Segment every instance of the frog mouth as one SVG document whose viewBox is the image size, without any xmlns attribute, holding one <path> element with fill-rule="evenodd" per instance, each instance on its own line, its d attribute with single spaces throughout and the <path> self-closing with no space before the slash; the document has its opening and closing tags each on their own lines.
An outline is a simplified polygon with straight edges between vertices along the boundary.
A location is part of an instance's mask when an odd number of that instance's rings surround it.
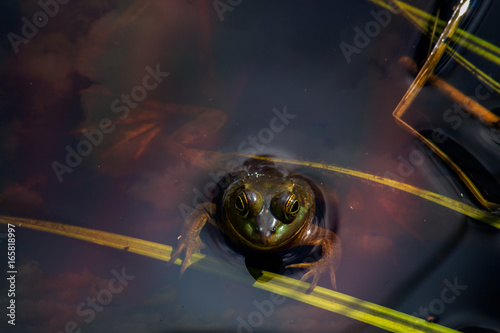
<svg viewBox="0 0 500 333">
<path fill-rule="evenodd" d="M 250 249 L 254 249 L 260 251 L 268 251 L 273 250 L 277 247 L 273 243 L 272 239 L 269 237 L 260 237 L 260 239 L 254 237 L 250 237 L 246 235 L 239 232 L 233 227 L 235 226 L 230 225 L 230 229 L 232 234 L 233 234 L 240 244 Z"/>
<path fill-rule="evenodd" d="M 247 247 L 255 249 L 263 252 L 268 251 L 272 251 L 282 247 L 287 244 L 279 243 L 281 244 L 276 244 L 273 240 L 268 237 L 263 237 L 259 240 L 253 239 L 249 239 L 241 235 L 239 235 L 240 239 L 244 242 Z"/>
<path fill-rule="evenodd" d="M 236 237 L 241 244 L 250 249 L 257 250 L 263 252 L 268 252 L 275 251 L 280 249 L 287 248 L 290 243 L 296 238 L 296 236 L 302 232 L 305 226 L 305 225 L 300 228 L 292 235 L 285 240 L 277 240 L 272 238 L 274 238 L 272 234 L 268 235 L 262 234 L 264 233 L 259 233 L 260 237 L 250 237 L 247 235 L 241 233 L 232 225 L 230 225 L 230 229 L 232 234 Z"/>
</svg>

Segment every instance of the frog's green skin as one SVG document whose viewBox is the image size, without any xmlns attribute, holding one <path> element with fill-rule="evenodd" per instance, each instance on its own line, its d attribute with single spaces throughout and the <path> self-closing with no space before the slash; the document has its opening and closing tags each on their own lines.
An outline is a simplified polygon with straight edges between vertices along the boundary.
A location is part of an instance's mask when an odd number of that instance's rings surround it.
<svg viewBox="0 0 500 333">
<path fill-rule="evenodd" d="M 316 194 L 310 181 L 299 174 L 295 174 L 280 166 L 269 162 L 254 160 L 248 160 L 240 169 L 229 174 L 220 183 L 220 194 L 213 201 L 198 205 L 187 220 L 180 237 L 178 246 L 170 261 L 175 261 L 185 249 L 186 253 L 181 269 L 181 275 L 188 266 L 193 253 L 198 252 L 204 246 L 199 235 L 201 230 L 207 221 L 213 224 L 233 242 L 250 250 L 264 252 L 280 251 L 303 245 L 322 246 L 322 258 L 316 262 L 293 264 L 286 267 L 297 267 L 310 269 L 302 278 L 302 280 L 313 278 L 309 291 L 315 287 L 322 273 L 328 271 L 334 288 L 336 288 L 335 270 L 341 258 L 340 240 L 333 232 L 320 227 L 312 222 L 316 213 Z"/>
</svg>

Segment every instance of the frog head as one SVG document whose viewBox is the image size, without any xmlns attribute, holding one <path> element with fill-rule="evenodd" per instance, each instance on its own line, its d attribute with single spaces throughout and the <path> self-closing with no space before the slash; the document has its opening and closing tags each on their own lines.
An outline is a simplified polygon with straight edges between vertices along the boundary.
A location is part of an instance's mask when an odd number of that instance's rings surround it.
<svg viewBox="0 0 500 333">
<path fill-rule="evenodd" d="M 300 236 L 315 215 L 315 197 L 313 189 L 307 180 L 300 176 L 293 176 L 284 175 L 278 172 L 266 172 L 266 170 L 260 170 L 245 175 L 228 186 L 223 196 L 222 221 L 225 232 L 233 241 L 259 251 L 272 251 L 286 247 Z"/>
</svg>

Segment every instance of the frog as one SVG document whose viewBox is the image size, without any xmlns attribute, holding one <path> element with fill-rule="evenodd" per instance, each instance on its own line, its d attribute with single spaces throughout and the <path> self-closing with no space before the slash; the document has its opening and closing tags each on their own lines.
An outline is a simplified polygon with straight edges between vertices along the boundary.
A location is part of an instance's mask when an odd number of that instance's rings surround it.
<svg viewBox="0 0 500 333">
<path fill-rule="evenodd" d="M 340 262 L 342 253 L 340 238 L 332 231 L 317 224 L 318 201 L 322 196 L 318 188 L 311 179 L 282 165 L 266 160 L 250 158 L 222 178 L 218 185 L 217 194 L 211 201 L 198 204 L 186 220 L 179 237 L 177 246 L 169 261 L 170 264 L 185 253 L 180 270 L 180 277 L 189 266 L 193 253 L 199 253 L 205 245 L 200 237 L 200 232 L 207 222 L 221 232 L 230 245 L 239 249 L 244 253 L 274 253 L 286 251 L 301 246 L 321 247 L 321 258 L 314 262 L 303 262 L 286 265 L 285 269 L 298 268 L 307 270 L 300 281 L 312 280 L 306 292 L 310 293 L 317 286 L 320 276 L 328 272 L 333 289 L 337 289 L 336 270 Z"/>
<path fill-rule="evenodd" d="M 190 263 L 193 253 L 199 253 L 205 245 L 200 238 L 200 233 L 207 222 L 221 232 L 232 246 L 245 252 L 272 253 L 289 250 L 301 246 L 320 247 L 322 258 L 314 262 L 302 262 L 288 265 L 284 268 L 296 268 L 308 270 L 302 277 L 302 282 L 312 278 L 308 293 L 314 289 L 323 273 L 329 272 L 332 287 L 337 288 L 335 272 L 339 264 L 342 252 L 340 239 L 334 232 L 319 225 L 317 217 L 323 196 L 313 180 L 281 164 L 255 158 L 251 158 L 228 170 L 228 165 L 241 158 L 238 154 L 225 153 L 197 148 L 197 144 L 218 132 L 223 126 L 226 120 L 226 114 L 219 109 L 197 106 L 147 102 L 144 108 L 122 120 L 115 122 L 117 126 L 115 140 L 110 149 L 102 154 L 113 161 L 120 161 L 121 156 L 132 153 L 134 161 L 139 159 L 154 140 L 158 139 L 171 155 L 200 169 L 212 172 L 228 171 L 217 185 L 219 194 L 210 200 L 196 205 L 183 224 L 178 243 L 169 260 L 170 265 L 184 253 L 180 271 L 181 277 Z M 169 115 L 190 115 L 192 119 L 169 134 L 166 134 L 163 128 Z M 329 201 L 332 206 L 336 206 L 336 197 Z M 87 126 L 86 131 L 94 128 Z"/>
</svg>

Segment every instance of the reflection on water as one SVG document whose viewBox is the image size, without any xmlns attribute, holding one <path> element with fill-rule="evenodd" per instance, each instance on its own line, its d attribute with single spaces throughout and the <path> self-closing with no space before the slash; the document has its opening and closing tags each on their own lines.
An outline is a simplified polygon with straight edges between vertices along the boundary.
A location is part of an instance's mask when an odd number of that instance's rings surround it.
<svg viewBox="0 0 500 333">
<path fill-rule="evenodd" d="M 413 78 L 397 61 L 403 56 L 414 56 L 428 51 L 428 40 L 400 15 L 393 15 L 377 30 L 370 30 L 382 9 L 370 2 L 239 2 L 144 2 L 128 1 L 62 3 L 46 23 L 33 23 L 34 14 L 44 10 L 39 3 L 7 2 L 3 6 L 2 76 L 0 134 L 1 214 L 49 220 L 127 235 L 175 246 L 188 210 L 209 196 L 214 175 L 225 174 L 225 166 L 208 172 L 183 154 L 217 164 L 225 153 L 249 152 L 335 164 L 382 176 L 389 174 L 406 183 L 475 205 L 475 199 L 441 160 L 395 124 L 391 114 Z M 242 283 L 188 269 L 180 280 L 178 268 L 136 255 L 46 233 L 19 228 L 17 236 L 17 325 L 11 328 L 3 319 L 0 326 L 10 332 L 58 332 L 74 327 L 93 332 L 236 331 L 304 331 L 369 332 L 381 330 L 320 309 L 249 287 L 253 279 L 246 270 L 243 256 L 212 236 L 218 232 L 207 227 L 202 235 L 207 244 L 202 253 L 229 261 L 243 270 L 249 281 Z M 342 238 L 343 260 L 336 274 L 338 291 L 411 314 L 422 314 L 440 324 L 466 331 L 471 327 L 500 328 L 496 303 L 498 269 L 491 265 L 499 256 L 497 229 L 406 193 L 350 177 L 305 167 L 294 170 L 323 188 L 333 188 L 339 202 L 334 205 L 325 199 L 325 208 L 316 221 Z M 490 200 L 499 202 L 499 131 L 485 126 L 432 86 L 426 86 L 410 109 L 408 122 L 430 138 L 437 128 L 446 138 L 441 147 L 460 164 Z M 436 74 L 498 115 L 498 94 L 490 91 L 473 75 L 451 61 Z M 113 278 L 110 272 L 123 268 L 134 280 L 92 319 L 77 313 L 80 303 L 99 296 Z M 283 264 L 275 257 L 250 256 L 247 265 L 264 263 L 267 268 L 299 277 L 304 270 L 285 272 L 288 261 L 300 262 L 323 253 L 309 247 L 285 253 Z M 496 16 L 499 10 L 497 2 L 482 1 L 487 8 L 470 33 L 498 45 Z M 493 78 L 497 66 L 466 50 L 461 53 Z M 412 1 L 411 5 L 435 14 L 438 1 Z M 347 62 L 340 43 L 350 44 L 357 49 Z M 199 118 L 201 109 L 225 114 L 221 117 Z M 16 51 L 7 35 L 11 32 L 21 37 Z M 330 287 L 329 277 L 323 276 L 317 285 Z M 189 149 L 214 153 L 212 160 Z M 0 252 L 5 259 L 7 250 L 2 240 Z M 31 24 L 38 30 L 27 37 Z M 59 177 L 53 166 L 59 161 Z M 0 292 L 6 295 L 5 281 Z"/>
</svg>

